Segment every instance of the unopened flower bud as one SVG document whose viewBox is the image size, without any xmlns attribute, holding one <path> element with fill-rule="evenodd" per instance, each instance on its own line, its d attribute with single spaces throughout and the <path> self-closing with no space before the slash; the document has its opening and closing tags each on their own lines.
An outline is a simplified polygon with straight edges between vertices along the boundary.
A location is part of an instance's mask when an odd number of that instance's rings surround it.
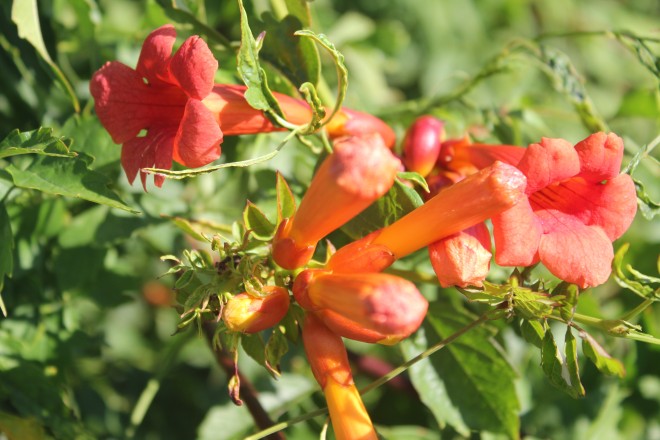
<svg viewBox="0 0 660 440">
<path fill-rule="evenodd" d="M 288 290 L 284 288 L 276 286 L 266 286 L 262 288 L 266 296 L 259 298 L 252 296 L 247 293 L 241 293 L 232 297 L 225 305 L 222 312 L 222 317 L 228 329 L 232 331 L 248 333 L 255 333 L 271 327 L 278 323 L 286 314 L 290 303 Z"/>
<path fill-rule="evenodd" d="M 404 156 L 403 160 L 407 170 L 413 171 L 418 173 L 425 177 L 432 171 L 439 156 L 442 138 L 444 133 L 443 126 L 443 122 L 436 118 L 427 115 L 416 119 L 409 128 L 404 139 L 403 148 L 403 152 Z"/>
<path fill-rule="evenodd" d="M 293 290 L 295 298 L 302 307 L 314 312 L 331 329 L 342 336 L 365 342 L 377 342 L 385 344 L 392 344 L 410 335 L 421 325 L 428 307 L 428 302 L 419 292 L 412 282 L 393 275 L 381 273 L 333 273 L 326 270 L 309 269 L 301 273 L 296 279 Z"/>
<path fill-rule="evenodd" d="M 331 139 L 348 136 L 368 136 L 374 134 L 379 135 L 386 147 L 391 148 L 394 146 L 396 138 L 394 131 L 382 120 L 370 114 L 344 108 L 342 108 L 325 127 Z"/>
<path fill-rule="evenodd" d="M 393 263 L 395 259 L 393 254 L 385 245 L 372 245 L 372 240 L 379 234 L 379 230 L 372 233 L 341 248 L 341 252 L 337 252 L 332 255 L 325 268 L 335 272 L 350 273 L 356 273 L 379 272 L 388 267 Z"/>
<path fill-rule="evenodd" d="M 294 217 L 287 222 L 281 222 L 273 243 L 273 256 L 276 263 L 286 269 L 292 270 L 302 266 L 310 259 L 317 242 L 352 218 L 389 190 L 401 165 L 400 161 L 384 146 L 380 137 L 376 135 L 366 137 L 351 137 L 339 139 L 334 143 L 334 152 L 325 159 L 312 181 Z"/>
<path fill-rule="evenodd" d="M 430 259 L 434 270 L 442 287 L 457 286 L 461 287 L 474 286 L 481 287 L 488 273 L 492 255 L 490 251 L 491 246 L 489 231 L 483 222 L 433 243 L 428 246 Z"/>
</svg>

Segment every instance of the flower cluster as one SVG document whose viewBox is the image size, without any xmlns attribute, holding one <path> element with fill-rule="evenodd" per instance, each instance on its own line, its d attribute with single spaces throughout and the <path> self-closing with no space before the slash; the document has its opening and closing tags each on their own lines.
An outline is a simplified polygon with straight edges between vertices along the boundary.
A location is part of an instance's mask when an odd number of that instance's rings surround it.
<svg viewBox="0 0 660 440">
<path fill-rule="evenodd" d="M 425 141 L 418 141 L 426 132 L 426 139 L 435 135 L 438 122 L 431 124 L 428 116 L 417 120 L 408 134 L 406 154 L 411 157 L 415 154 L 434 166 L 427 173 L 432 194 L 442 193 L 469 176 L 500 161 L 513 165 L 523 173 L 528 181 L 524 196 L 519 203 L 492 217 L 496 262 L 502 266 L 529 266 L 541 262 L 558 278 L 583 288 L 603 284 L 610 275 L 613 256 L 612 242 L 625 232 L 633 220 L 637 205 L 635 187 L 629 175 L 619 174 L 623 153 L 623 142 L 616 134 L 594 133 L 574 146 L 565 140 L 546 138 L 525 148 L 507 145 L 474 144 L 467 138 L 442 141 L 436 136 L 435 149 L 430 149 Z M 430 258 L 441 285 L 480 286 L 488 272 L 491 256 L 491 239 L 485 224 L 478 224 L 432 244 L 429 248 Z"/>
<path fill-rule="evenodd" d="M 426 247 L 441 286 L 481 286 L 488 272 L 492 254 L 491 235 L 484 221 L 492 219 L 496 263 L 505 266 L 528 266 L 541 262 L 559 278 L 582 287 L 599 285 L 609 277 L 613 251 L 611 242 L 622 235 L 631 223 L 636 211 L 635 189 L 630 176 L 619 173 L 623 152 L 623 141 L 614 134 L 595 133 L 575 145 L 561 139 L 544 139 L 527 147 L 475 144 L 467 138 L 445 140 L 443 122 L 431 116 L 422 116 L 412 124 L 402 143 L 402 162 L 392 151 L 396 141 L 393 129 L 377 117 L 343 108 L 324 127 L 332 142 L 332 151 L 320 164 L 297 210 L 275 226 L 270 251 L 274 264 L 294 278 L 291 290 L 296 303 L 304 309 L 303 342 L 314 375 L 325 394 L 337 438 L 378 438 L 354 383 L 342 337 L 369 343 L 394 344 L 419 329 L 429 305 L 413 282 L 383 271 L 397 260 Z M 145 40 L 136 69 L 111 61 L 94 74 L 90 86 L 99 118 L 116 143 L 123 144 L 121 162 L 130 182 L 139 174 L 146 188 L 146 167 L 170 168 L 173 161 L 188 167 L 201 167 L 219 158 L 223 136 L 263 133 L 281 129 L 246 102 L 244 86 L 213 83 L 218 64 L 205 42 L 198 37 L 189 37 L 172 56 L 176 33 L 170 25 L 155 30 Z M 313 260 L 318 243 L 386 194 L 404 168 L 425 176 L 431 189 L 424 204 L 403 217 L 331 253 L 324 264 Z M 227 330 L 252 334 L 270 328 L 282 320 L 290 308 L 289 284 L 223 297 L 220 314 Z M 311 119 L 311 110 L 304 101 L 275 93 L 288 122 L 303 125 Z M 164 177 L 155 175 L 155 184 L 161 187 Z"/>
</svg>

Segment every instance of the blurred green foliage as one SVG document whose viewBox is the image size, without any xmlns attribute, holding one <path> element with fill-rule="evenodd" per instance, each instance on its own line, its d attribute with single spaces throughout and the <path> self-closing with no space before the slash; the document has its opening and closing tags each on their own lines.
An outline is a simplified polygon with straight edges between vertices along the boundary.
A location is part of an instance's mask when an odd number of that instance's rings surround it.
<svg viewBox="0 0 660 440">
<path fill-rule="evenodd" d="M 189 0 L 16 0 L 0 4 L 0 138 L 49 126 L 48 143 L 22 144 L 33 151 L 0 150 L 0 287 L 7 316 L 0 318 L 0 430 L 8 439 L 57 438 L 232 439 L 255 431 L 247 408 L 233 406 L 226 392 L 226 373 L 218 367 L 204 339 L 192 329 L 172 337 L 179 317 L 170 305 L 172 278 L 157 279 L 170 268 L 159 257 L 199 246 L 169 218 L 192 219 L 196 228 L 221 229 L 242 218 L 246 198 L 259 205 L 271 221 L 276 220 L 276 169 L 284 175 L 298 198 L 311 177 L 316 159 L 302 143 L 291 142 L 273 160 L 247 168 L 233 168 L 183 181 L 168 180 L 162 189 L 129 187 L 119 165 L 120 151 L 94 116 L 88 88 L 89 78 L 104 62 L 115 59 L 134 67 L 145 35 L 162 24 L 175 22 L 180 38 L 200 33 L 208 42 L 222 66 L 216 81 L 238 83 L 236 52 L 241 36 L 239 9 L 235 1 Z M 479 141 L 525 145 L 546 136 L 578 141 L 595 129 L 607 128 L 623 136 L 630 157 L 660 134 L 660 35 L 657 31 L 660 5 L 656 0 L 523 1 L 317 0 L 311 2 L 310 30 L 325 34 L 343 55 L 350 75 L 346 106 L 380 115 L 401 135 L 416 116 L 428 112 L 445 120 L 450 137 L 469 131 Z M 499 321 L 411 369 L 412 383 L 421 391 L 385 385 L 364 396 L 366 405 L 384 439 L 522 436 L 527 438 L 660 439 L 660 353 L 656 345 L 609 337 L 596 331 L 591 334 L 627 369 L 625 378 L 603 376 L 580 355 L 580 372 L 586 396 L 576 401 L 551 385 L 542 372 L 540 351 L 522 339 L 526 331 L 516 322 Z M 300 349 L 292 349 L 282 360 L 283 375 L 277 382 L 246 356 L 239 362 L 242 371 L 257 387 L 263 404 L 274 419 L 288 420 L 323 405 Z M 458 291 L 423 285 L 437 312 L 417 337 L 396 350 L 351 343 L 350 350 L 362 356 L 375 356 L 394 366 L 443 336 L 480 308 L 465 303 Z M 268 29 L 262 55 L 272 89 L 290 93 L 299 86 L 278 76 L 278 39 L 270 43 L 282 11 L 304 3 L 286 0 L 245 0 L 253 35 Z M 65 155 L 76 151 L 76 172 L 94 179 L 115 205 L 78 192 L 20 183 L 17 176 L 67 158 L 47 156 L 43 152 Z M 639 217 L 621 241 L 631 243 L 625 261 L 642 273 L 658 275 L 659 223 Z M 612 282 L 580 295 L 578 312 L 616 319 L 639 304 L 640 298 Z M 284 135 L 276 134 L 225 140 L 222 150 L 227 162 L 245 160 L 271 152 Z M 658 159 L 645 157 L 634 172 L 653 201 L 660 199 Z M 20 2 L 32 24 L 40 24 L 44 46 L 21 38 L 11 6 Z M 335 67 L 328 54 L 321 51 L 319 94 L 328 101 L 337 85 Z M 288 439 L 314 438 L 325 423 L 322 416 L 288 428 Z M 660 336 L 660 316 L 651 306 L 637 320 L 647 334 Z M 317 78 L 316 65 L 299 66 L 289 59 L 289 78 Z M 414 259 L 397 267 L 430 273 L 430 267 Z M 493 389 L 480 389 L 474 378 L 493 375 Z M 358 385 L 370 382 L 369 371 L 355 370 Z M 478 407 L 505 398 L 509 407 Z M 566 326 L 549 328 L 563 342 Z M 461 380 L 443 383 L 441 375 L 459 374 Z M 300 11 L 289 27 L 308 22 Z M 494 278 L 507 278 L 495 267 Z M 462 412 L 455 406 L 480 408 Z"/>
</svg>

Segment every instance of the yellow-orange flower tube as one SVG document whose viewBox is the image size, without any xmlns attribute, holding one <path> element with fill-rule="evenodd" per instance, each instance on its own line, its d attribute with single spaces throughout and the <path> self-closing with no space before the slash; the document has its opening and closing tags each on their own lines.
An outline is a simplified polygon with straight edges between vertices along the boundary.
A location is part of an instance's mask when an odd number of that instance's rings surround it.
<svg viewBox="0 0 660 440">
<path fill-rule="evenodd" d="M 229 330 L 247 333 L 255 333 L 271 327 L 278 323 L 286 314 L 288 310 L 290 302 L 288 290 L 284 288 L 276 286 L 266 286 L 262 288 L 266 296 L 259 298 L 243 293 L 234 296 L 224 305 L 222 313 L 222 318 Z"/>
</svg>

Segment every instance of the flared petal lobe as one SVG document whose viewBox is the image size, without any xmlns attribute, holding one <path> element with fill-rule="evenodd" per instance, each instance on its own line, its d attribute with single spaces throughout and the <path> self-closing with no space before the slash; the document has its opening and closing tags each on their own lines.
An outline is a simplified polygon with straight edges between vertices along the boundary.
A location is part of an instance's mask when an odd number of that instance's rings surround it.
<svg viewBox="0 0 660 440">
<path fill-rule="evenodd" d="M 221 151 L 220 145 L 223 139 L 223 134 L 218 125 L 214 116 L 204 105 L 201 101 L 189 100 L 186 106 L 175 138 L 173 154 L 173 159 L 177 162 L 188 167 L 200 167 L 214 161 L 220 157 Z"/>
<path fill-rule="evenodd" d="M 213 56 L 205 41 L 198 36 L 190 36 L 177 51 L 172 58 L 170 64 L 170 70 L 179 85 L 191 99 L 201 100 L 206 97 L 210 93 L 214 86 L 214 77 L 218 67 L 218 62 Z"/>
<path fill-rule="evenodd" d="M 170 59 L 176 38 L 176 32 L 173 25 L 167 24 L 151 32 L 144 41 L 138 62 L 136 68 L 137 73 L 142 77 L 146 78 L 150 84 L 155 85 L 159 83 L 173 84 L 173 79 L 169 70 Z"/>
</svg>

